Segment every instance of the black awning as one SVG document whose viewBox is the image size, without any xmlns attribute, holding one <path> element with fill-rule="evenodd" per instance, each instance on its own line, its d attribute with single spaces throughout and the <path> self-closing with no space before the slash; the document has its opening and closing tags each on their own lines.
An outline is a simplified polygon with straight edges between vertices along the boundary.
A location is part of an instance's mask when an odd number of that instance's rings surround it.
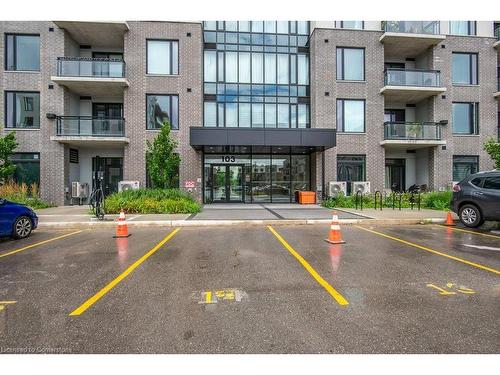
<svg viewBox="0 0 500 375">
<path fill-rule="evenodd" d="M 311 150 L 318 151 L 324 150 L 336 146 L 336 129 L 329 129 L 307 128 L 301 129 L 251 128 L 220 128 L 198 127 L 190 127 L 190 145 L 195 149 L 200 150 L 207 146 L 268 146 L 272 147 L 281 146 L 285 146 L 301 148 L 307 148 Z"/>
</svg>

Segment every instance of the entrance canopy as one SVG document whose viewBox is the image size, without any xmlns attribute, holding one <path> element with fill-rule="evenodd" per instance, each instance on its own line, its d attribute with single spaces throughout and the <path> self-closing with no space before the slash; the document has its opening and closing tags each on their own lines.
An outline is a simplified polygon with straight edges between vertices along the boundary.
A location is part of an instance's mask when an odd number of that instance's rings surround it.
<svg viewBox="0 0 500 375">
<path fill-rule="evenodd" d="M 308 128 L 300 129 L 252 128 L 224 128 L 190 127 L 190 143 L 192 147 L 198 150 L 205 150 L 216 147 L 223 149 L 229 146 L 251 146 L 254 150 L 263 147 L 267 148 L 288 147 L 297 152 L 301 153 L 305 152 L 309 153 L 317 151 L 321 151 L 336 146 L 336 133 L 335 129 L 314 129 Z"/>
</svg>

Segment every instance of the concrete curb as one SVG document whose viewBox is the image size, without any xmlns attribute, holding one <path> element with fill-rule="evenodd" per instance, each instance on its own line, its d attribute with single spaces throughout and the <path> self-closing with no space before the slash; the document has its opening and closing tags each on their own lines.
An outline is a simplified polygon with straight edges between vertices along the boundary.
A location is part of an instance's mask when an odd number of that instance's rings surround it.
<svg viewBox="0 0 500 375">
<path fill-rule="evenodd" d="M 275 225 L 304 225 L 331 224 L 331 219 L 291 219 L 289 220 L 170 220 L 148 221 L 127 221 L 127 225 L 131 227 L 157 226 L 162 227 L 195 227 L 200 226 L 204 227 L 217 226 L 227 226 L 250 225 L 254 226 Z M 398 225 L 421 224 L 431 224 L 444 223 L 446 219 L 430 218 L 425 218 L 421 219 L 340 219 L 339 222 L 344 225 Z M 117 221 L 93 221 L 91 222 L 39 222 L 38 228 L 101 228 L 116 227 Z"/>
</svg>

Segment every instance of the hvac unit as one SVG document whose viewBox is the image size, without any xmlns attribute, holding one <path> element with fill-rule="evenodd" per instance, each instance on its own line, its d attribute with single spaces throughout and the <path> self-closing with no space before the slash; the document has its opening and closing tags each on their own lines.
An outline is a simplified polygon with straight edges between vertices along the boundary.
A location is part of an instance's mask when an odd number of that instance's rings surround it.
<svg viewBox="0 0 500 375">
<path fill-rule="evenodd" d="M 352 194 L 354 195 L 359 191 L 361 191 L 362 194 L 366 194 L 370 193 L 370 182 L 368 181 L 354 181 L 356 182 L 352 182 Z"/>
<path fill-rule="evenodd" d="M 118 184 L 118 190 L 119 192 L 127 190 L 135 190 L 139 189 L 139 181 L 120 181 Z"/>
<path fill-rule="evenodd" d="M 328 195 L 331 197 L 337 197 L 341 192 L 344 196 L 347 195 L 347 182 L 343 181 L 331 181 L 329 182 L 329 186 Z"/>
<path fill-rule="evenodd" d="M 76 182 L 72 182 L 71 189 L 71 197 L 74 198 L 80 198 L 78 199 L 87 198 L 89 195 L 89 184 L 87 183 Z"/>
</svg>

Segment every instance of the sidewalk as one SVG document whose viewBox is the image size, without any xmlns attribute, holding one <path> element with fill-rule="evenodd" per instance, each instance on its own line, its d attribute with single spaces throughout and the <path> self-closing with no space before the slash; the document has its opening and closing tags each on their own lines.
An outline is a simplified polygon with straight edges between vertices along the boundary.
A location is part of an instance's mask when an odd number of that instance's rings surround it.
<svg viewBox="0 0 500 375">
<path fill-rule="evenodd" d="M 133 226 L 210 226 L 233 225 L 281 225 L 292 224 L 299 225 L 326 224 L 331 222 L 333 209 L 329 209 L 316 205 L 280 204 L 213 204 L 204 206 L 202 212 L 195 214 L 130 214 L 126 216 L 127 224 Z M 427 223 L 444 223 L 447 212 L 424 209 L 420 210 L 402 209 L 401 211 L 389 209 L 378 210 L 370 209 L 361 210 L 347 209 L 336 209 L 341 224 L 356 224 L 389 225 Z M 88 227 L 115 226 L 118 214 L 106 215 L 104 220 L 100 221 L 89 214 L 89 207 L 85 206 L 63 206 L 37 210 L 39 218 L 39 227 Z"/>
</svg>

